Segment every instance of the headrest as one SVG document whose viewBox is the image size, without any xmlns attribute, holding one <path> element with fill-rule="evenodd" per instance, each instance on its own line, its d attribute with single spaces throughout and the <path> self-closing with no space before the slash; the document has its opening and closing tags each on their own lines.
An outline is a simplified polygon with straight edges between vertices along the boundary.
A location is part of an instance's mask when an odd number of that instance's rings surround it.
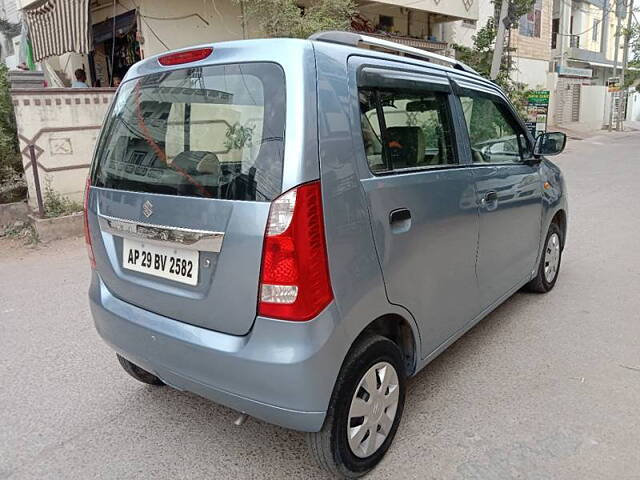
<svg viewBox="0 0 640 480">
<path fill-rule="evenodd" d="M 173 164 L 191 174 L 198 175 L 220 175 L 220 163 L 216 153 L 205 151 L 183 151 L 174 158 L 172 164 Z"/>
<path fill-rule="evenodd" d="M 425 153 L 425 144 L 426 140 L 423 132 L 421 128 L 417 126 L 398 126 L 387 128 L 387 145 L 391 160 L 391 164 L 393 168 L 402 168 L 411 167 L 423 162 Z"/>
</svg>

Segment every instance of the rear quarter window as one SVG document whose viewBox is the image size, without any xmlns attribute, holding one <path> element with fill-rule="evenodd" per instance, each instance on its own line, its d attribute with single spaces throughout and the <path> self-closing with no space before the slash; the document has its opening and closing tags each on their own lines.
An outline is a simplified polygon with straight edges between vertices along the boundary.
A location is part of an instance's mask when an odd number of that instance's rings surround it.
<svg viewBox="0 0 640 480">
<path fill-rule="evenodd" d="M 235 200 L 270 201 L 281 193 L 285 123 L 285 78 L 281 67 L 270 63 L 251 63 L 191 68 L 153 74 L 122 84 L 101 136 L 95 158 L 92 179 L 94 186 L 128 191 Z"/>
</svg>

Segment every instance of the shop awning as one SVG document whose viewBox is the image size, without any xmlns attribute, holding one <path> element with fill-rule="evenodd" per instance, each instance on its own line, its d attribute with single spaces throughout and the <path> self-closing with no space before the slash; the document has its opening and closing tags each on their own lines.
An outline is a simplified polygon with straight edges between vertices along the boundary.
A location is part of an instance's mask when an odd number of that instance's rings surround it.
<svg viewBox="0 0 640 480">
<path fill-rule="evenodd" d="M 38 6 L 23 10 L 28 25 L 33 47 L 34 60 L 39 61 L 52 56 L 56 56 L 71 52 L 87 54 L 91 49 L 91 44 L 89 18 L 89 0 L 47 0 Z"/>
<path fill-rule="evenodd" d="M 607 63 L 588 61 L 582 63 L 587 63 L 592 66 L 594 66 L 606 68 L 613 69 L 613 64 Z M 628 66 L 627 69 L 630 70 L 636 71 L 640 70 L 640 68 L 631 66 Z M 617 69 L 621 69 L 622 67 L 621 63 L 618 63 Z"/>
</svg>

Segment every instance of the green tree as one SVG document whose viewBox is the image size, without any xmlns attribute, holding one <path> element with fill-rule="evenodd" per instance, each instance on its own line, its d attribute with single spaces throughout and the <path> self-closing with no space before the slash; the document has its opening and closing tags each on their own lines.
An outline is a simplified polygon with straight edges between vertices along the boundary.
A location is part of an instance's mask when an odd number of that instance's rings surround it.
<svg viewBox="0 0 640 480">
<path fill-rule="evenodd" d="M 486 25 L 479 30 L 472 38 L 473 42 L 472 48 L 457 44 L 453 44 L 457 59 L 473 68 L 481 75 L 489 79 L 492 59 L 497 31 L 495 18 L 489 18 Z"/>
<path fill-rule="evenodd" d="M 630 67 L 640 68 L 640 25 L 636 22 L 632 27 L 630 34 L 630 46 L 631 58 L 629 64 Z M 627 70 L 625 73 L 625 87 L 634 86 L 635 84 L 636 90 L 640 92 L 640 70 Z M 635 15 L 638 15 L 640 8 L 635 9 Z"/>
<path fill-rule="evenodd" d="M 482 76 L 489 78 L 493 54 L 495 47 L 497 32 L 497 17 L 490 17 L 485 26 L 480 29 L 477 34 L 473 36 L 473 47 L 469 48 L 465 46 L 454 44 L 453 47 L 456 52 L 456 58 L 472 67 Z M 528 91 L 523 84 L 512 80 L 511 75 L 514 69 L 511 57 L 513 50 L 510 46 L 510 34 L 505 48 L 499 72 L 496 81 L 503 89 L 520 112 L 524 112 L 526 106 Z M 536 0 L 511 0 L 507 21 L 512 29 L 516 27 L 521 17 L 531 11 Z M 500 0 L 494 0 L 494 4 L 501 5 Z M 499 14 L 498 8 L 495 16 Z"/>
<path fill-rule="evenodd" d="M 516 26 L 523 15 L 530 13 L 534 6 L 536 0 L 511 0 L 509 6 L 509 10 L 507 18 L 512 28 Z M 494 5 L 500 5 L 500 0 L 493 0 Z"/>
<path fill-rule="evenodd" d="M 316 0 L 309 6 L 304 8 L 298 7 L 294 0 L 234 0 L 235 3 L 241 6 L 245 20 L 250 18 L 264 34 L 270 37 L 283 37 L 306 38 L 317 31 L 328 30 L 346 30 L 350 26 L 351 18 L 355 10 L 355 0 Z"/>
<path fill-rule="evenodd" d="M 21 159 L 18 150 L 17 130 L 10 91 L 10 83 L 8 77 L 8 68 L 4 63 L 0 63 L 0 184 L 5 182 L 16 175 L 16 173 L 22 171 Z"/>
</svg>

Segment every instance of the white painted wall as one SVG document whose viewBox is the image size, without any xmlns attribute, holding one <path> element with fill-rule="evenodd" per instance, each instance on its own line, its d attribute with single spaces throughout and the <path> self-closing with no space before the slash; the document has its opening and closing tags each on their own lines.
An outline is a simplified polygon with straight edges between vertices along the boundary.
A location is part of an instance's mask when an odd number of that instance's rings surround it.
<svg viewBox="0 0 640 480">
<path fill-rule="evenodd" d="M 547 76 L 549 72 L 549 62 L 542 60 L 532 59 L 521 57 L 513 57 L 514 72 L 512 76 L 515 81 L 526 84 L 528 88 L 535 89 L 541 88 L 546 90 L 547 86 Z"/>
<path fill-rule="evenodd" d="M 640 93 L 636 91 L 636 92 L 630 94 L 629 97 L 627 107 L 627 120 L 634 121 L 640 121 Z"/>
<path fill-rule="evenodd" d="M 447 16 L 451 16 L 460 18 L 477 19 L 479 10 L 478 1 L 469 2 L 465 0 L 376 0 L 382 4 L 387 4 L 402 7 L 408 7 L 415 9 L 423 10 Z"/>
<path fill-rule="evenodd" d="M 19 63 L 20 40 L 20 36 L 17 36 L 12 39 L 13 47 L 13 54 L 8 56 L 3 59 L 5 63 L 10 70 L 16 69 L 20 62 Z"/>
<path fill-rule="evenodd" d="M 63 74 L 66 78 L 61 79 L 64 81 L 68 81 L 68 87 L 75 79 L 74 73 L 76 69 L 84 69 L 88 77 L 90 76 L 89 71 L 90 73 L 88 58 L 86 55 L 74 53 L 67 53 L 57 57 L 51 57 L 46 60 L 53 69 Z"/>
<path fill-rule="evenodd" d="M 479 29 L 485 26 L 489 18 L 493 16 L 494 12 L 494 5 L 492 0 L 474 0 L 478 5 L 478 15 L 475 27 L 460 21 L 446 23 L 444 28 L 445 34 L 445 41 L 451 43 L 455 43 L 469 47 L 473 46 L 473 37 Z"/>
<path fill-rule="evenodd" d="M 602 128 L 605 118 L 605 110 L 607 103 L 607 87 L 603 86 L 594 86 L 582 85 L 580 95 L 580 123 L 581 123 L 595 130 Z"/>
<path fill-rule="evenodd" d="M 548 120 L 547 118 L 548 127 L 557 125 L 556 121 L 555 116 L 557 97 L 557 92 L 558 74 L 554 72 L 549 72 L 546 76 L 546 89 L 548 89 L 550 93 L 549 97 Z"/>
<path fill-rule="evenodd" d="M 243 34 L 240 8 L 230 0 L 218 0 L 214 2 L 197 0 L 164 1 L 152 0 L 144 0 L 140 3 L 141 29 L 144 40 L 143 48 L 145 57 L 161 53 L 167 50 L 163 43 L 170 49 L 174 49 L 197 44 L 242 39 Z M 256 37 L 255 28 L 250 25 L 245 34 L 247 38 Z M 176 18 L 189 15 L 196 12 L 203 18 L 193 17 L 181 19 Z M 170 20 L 158 20 L 158 18 L 174 18 Z"/>
<path fill-rule="evenodd" d="M 43 151 L 37 162 L 47 169 L 90 164 L 97 135 L 114 92 L 107 89 L 42 89 L 38 91 L 30 90 L 12 92 L 21 150 L 28 146 L 24 139 L 31 141 L 35 138 L 34 144 Z M 74 200 L 81 200 L 88 167 L 47 172 L 43 169 L 39 170 L 42 188 L 48 177 L 54 190 Z M 32 170 L 30 168 L 25 171 L 29 193 L 29 202 L 34 206 L 36 197 Z M 79 127 L 99 127 L 80 130 L 73 130 L 53 132 L 41 132 L 41 130 L 50 128 L 65 129 Z M 28 165 L 29 157 L 23 156 L 23 164 Z"/>
</svg>

